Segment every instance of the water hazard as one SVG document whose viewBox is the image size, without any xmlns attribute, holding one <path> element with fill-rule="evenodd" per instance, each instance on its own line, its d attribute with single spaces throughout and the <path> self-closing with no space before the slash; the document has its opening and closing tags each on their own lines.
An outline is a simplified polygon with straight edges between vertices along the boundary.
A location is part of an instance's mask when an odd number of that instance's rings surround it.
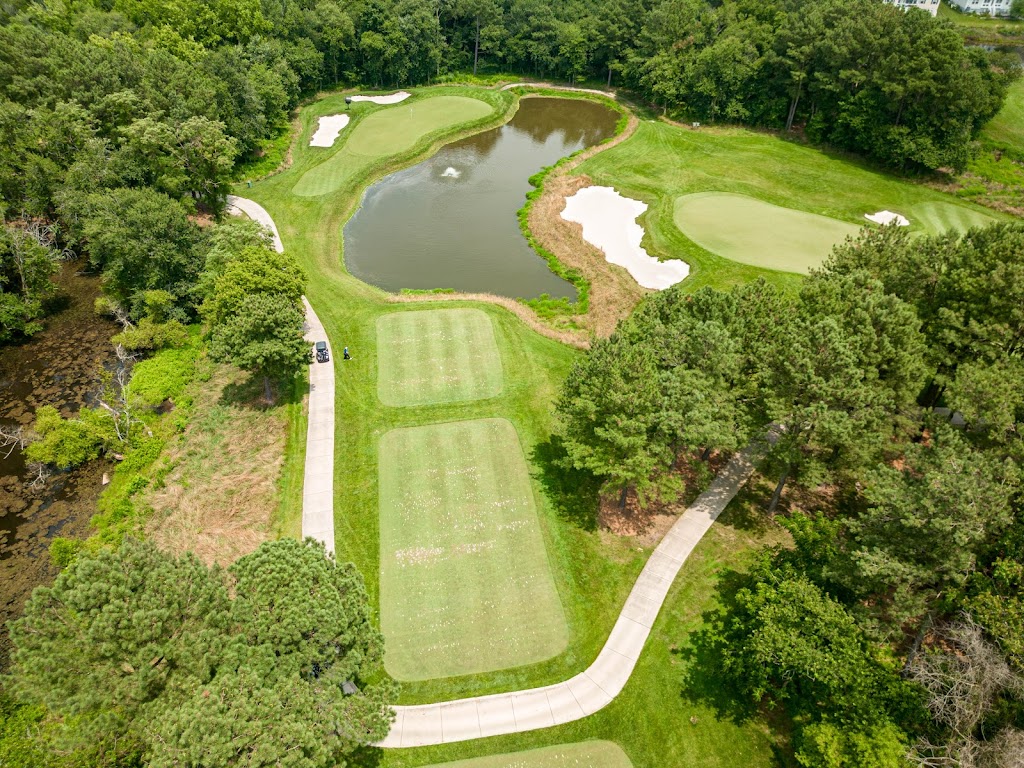
<svg viewBox="0 0 1024 768">
<path fill-rule="evenodd" d="M 596 103 L 562 98 L 524 98 L 513 120 L 503 126 L 445 146 L 436 155 L 408 169 L 390 175 L 368 189 L 361 207 L 345 227 L 345 262 L 351 274 L 386 290 L 450 288 L 463 292 L 486 292 L 517 298 L 533 298 L 544 294 L 575 299 L 574 286 L 553 274 L 545 262 L 525 243 L 516 216 L 531 188 L 528 178 L 539 170 L 580 149 L 594 145 L 613 135 L 618 114 Z"/>
<path fill-rule="evenodd" d="M 99 294 L 99 279 L 79 274 L 82 264 L 66 264 L 58 278 L 59 296 L 55 313 L 46 319 L 46 330 L 20 345 L 0 347 L 0 425 L 9 429 L 31 426 L 36 410 L 43 405 L 54 405 L 66 416 L 73 416 L 84 405 L 91 405 L 98 388 L 98 370 L 113 363 L 113 348 L 109 340 L 118 327 L 95 313 L 92 303 Z M 111 468 L 99 460 L 72 471 L 55 473 L 47 482 L 30 486 L 30 473 L 18 446 L 0 447 L 0 672 L 5 669 L 9 649 L 5 621 L 19 617 L 33 587 L 51 581 L 57 572 L 47 553 L 52 537 L 85 538 L 89 533 L 89 520 L 95 512 L 103 473 Z"/>
</svg>

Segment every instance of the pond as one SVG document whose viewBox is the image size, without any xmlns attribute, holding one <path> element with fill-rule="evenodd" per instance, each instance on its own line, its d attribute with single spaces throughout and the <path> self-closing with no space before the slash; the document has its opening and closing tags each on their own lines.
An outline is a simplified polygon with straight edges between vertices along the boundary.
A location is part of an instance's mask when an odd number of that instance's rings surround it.
<svg viewBox="0 0 1024 768">
<path fill-rule="evenodd" d="M 434 156 L 410 168 L 392 174 L 368 188 L 361 207 L 346 225 L 344 234 L 346 266 L 352 275 L 392 292 L 404 289 L 453 289 L 463 292 L 486 292 L 516 298 L 534 298 L 544 294 L 575 299 L 575 287 L 551 272 L 546 262 L 531 249 L 520 231 L 517 214 L 532 187 L 527 179 L 541 169 L 578 150 L 599 143 L 613 135 L 618 116 L 614 111 L 594 102 L 562 98 L 532 97 L 522 99 L 513 120 L 500 127 L 447 145 Z"/>
</svg>

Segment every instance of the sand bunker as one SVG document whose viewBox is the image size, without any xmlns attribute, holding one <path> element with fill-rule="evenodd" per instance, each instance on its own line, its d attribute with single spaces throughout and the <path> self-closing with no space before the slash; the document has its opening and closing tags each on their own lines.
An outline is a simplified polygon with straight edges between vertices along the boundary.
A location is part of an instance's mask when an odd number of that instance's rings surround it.
<svg viewBox="0 0 1024 768">
<path fill-rule="evenodd" d="M 902 215 L 887 210 L 883 210 L 874 214 L 865 214 L 865 218 L 873 222 L 884 226 L 895 223 L 898 226 L 903 227 L 910 226 L 909 220 Z"/>
<path fill-rule="evenodd" d="M 642 227 L 636 223 L 636 218 L 647 210 L 647 204 L 620 195 L 611 187 L 591 186 L 582 189 L 566 200 L 566 206 L 561 215 L 563 219 L 581 224 L 583 228 L 583 238 L 604 252 L 607 261 L 625 268 L 638 284 L 646 288 L 661 290 L 680 282 L 689 275 L 689 265 L 679 260 L 661 261 L 649 255 L 640 245 L 644 234 Z"/>
<path fill-rule="evenodd" d="M 367 96 L 359 95 L 350 97 L 352 102 L 357 102 L 366 101 L 381 105 L 385 105 L 398 103 L 406 99 L 411 95 L 407 92 L 401 91 L 394 94 L 383 96 Z"/>
<path fill-rule="evenodd" d="M 341 131 L 346 127 L 350 120 L 349 115 L 337 114 L 319 118 L 318 128 L 311 138 L 309 145 L 317 147 L 332 147 Z"/>
</svg>

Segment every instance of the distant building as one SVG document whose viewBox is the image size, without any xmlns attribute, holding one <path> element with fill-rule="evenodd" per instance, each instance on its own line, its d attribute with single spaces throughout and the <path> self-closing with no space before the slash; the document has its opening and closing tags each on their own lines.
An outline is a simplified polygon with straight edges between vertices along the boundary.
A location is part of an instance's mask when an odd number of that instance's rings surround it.
<svg viewBox="0 0 1024 768">
<path fill-rule="evenodd" d="M 951 4 L 963 12 L 968 13 L 998 16 L 1005 16 L 1009 15 L 1011 8 L 1012 0 L 949 0 Z"/>
<path fill-rule="evenodd" d="M 909 8 L 918 8 L 926 11 L 933 16 L 937 16 L 940 0 L 886 0 L 884 1 L 902 8 L 905 10 Z M 1008 7 L 1010 0 L 1007 0 Z"/>
</svg>

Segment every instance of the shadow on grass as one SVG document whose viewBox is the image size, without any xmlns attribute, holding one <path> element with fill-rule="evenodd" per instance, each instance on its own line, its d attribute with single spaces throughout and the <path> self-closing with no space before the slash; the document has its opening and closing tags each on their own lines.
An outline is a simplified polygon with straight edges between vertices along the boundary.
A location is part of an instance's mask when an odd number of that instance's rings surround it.
<svg viewBox="0 0 1024 768">
<path fill-rule="evenodd" d="M 370 746 L 360 746 L 351 753 L 346 756 L 346 763 L 354 768 L 377 768 L 383 762 L 384 752 L 382 748 Z"/>
<path fill-rule="evenodd" d="M 598 523 L 600 481 L 587 472 L 573 469 L 568 466 L 566 452 L 558 436 L 552 436 L 546 441 L 538 444 L 532 451 L 531 459 L 535 467 L 539 469 L 538 478 L 560 517 L 570 523 L 586 531 L 596 531 Z"/>
<path fill-rule="evenodd" d="M 731 681 L 731 675 L 723 664 L 725 645 L 724 634 L 726 619 L 734 611 L 737 592 L 749 583 L 749 575 L 732 570 L 724 570 L 718 578 L 718 596 L 712 608 L 702 614 L 702 628 L 689 636 L 687 644 L 671 652 L 686 664 L 680 695 L 685 701 L 712 709 L 717 719 L 743 724 L 759 715 L 758 703 L 749 700 Z"/>
<path fill-rule="evenodd" d="M 305 384 L 301 376 L 289 381 L 271 383 L 272 401 L 268 403 L 265 396 L 264 381 L 262 376 L 254 374 L 242 381 L 229 383 L 224 386 L 218 404 L 256 410 L 265 410 L 285 405 L 290 405 L 300 402 L 305 392 Z"/>
</svg>

